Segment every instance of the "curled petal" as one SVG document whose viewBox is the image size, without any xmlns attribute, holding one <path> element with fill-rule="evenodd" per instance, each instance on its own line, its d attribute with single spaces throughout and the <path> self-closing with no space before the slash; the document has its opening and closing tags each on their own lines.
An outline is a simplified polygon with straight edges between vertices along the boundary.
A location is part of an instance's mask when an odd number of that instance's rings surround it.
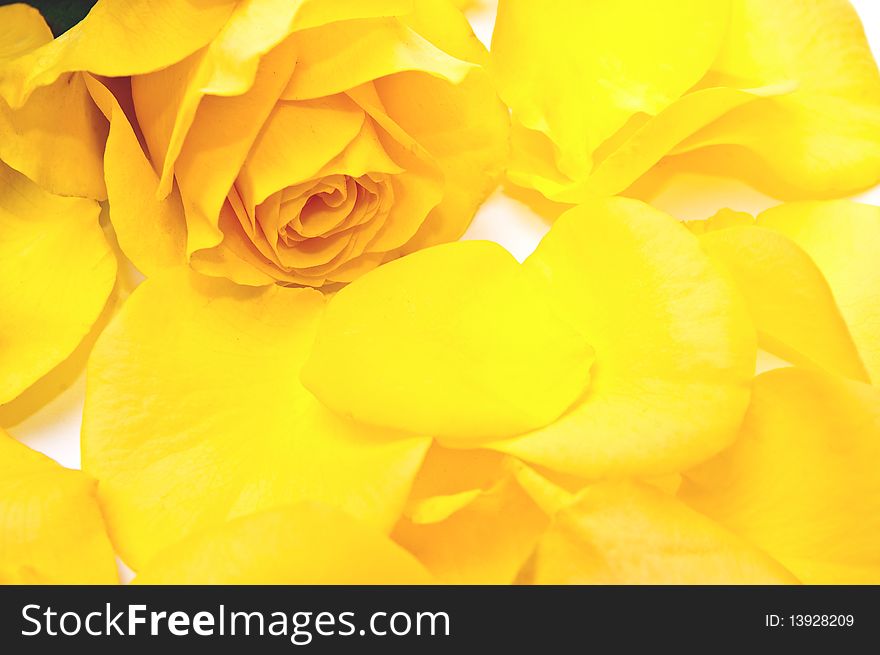
<svg viewBox="0 0 880 655">
<path fill-rule="evenodd" d="M 876 387 L 815 371 L 787 367 L 762 374 L 755 379 L 753 397 L 739 437 L 732 447 L 687 475 L 680 495 L 685 501 L 763 549 L 807 584 L 876 584 L 880 579 L 880 482 L 876 470 L 880 448 L 880 391 Z"/>
<path fill-rule="evenodd" d="M 761 214 L 756 221 L 758 225 L 780 232 L 790 238 L 808 254 L 819 268 L 827 281 L 872 381 L 880 384 L 880 267 L 877 263 L 877 254 L 880 250 L 880 207 L 844 201 L 831 202 L 793 203 L 777 206 Z"/>
<path fill-rule="evenodd" d="M 868 376 L 852 338 L 826 280 L 811 258 L 790 239 L 774 231 L 758 227 L 734 227 L 707 232 L 700 238 L 703 249 L 726 267 L 744 295 L 758 334 L 759 345 L 766 350 L 797 365 L 823 369 L 863 381 L 868 381 Z"/>
<path fill-rule="evenodd" d="M 407 11 L 410 3 L 405 0 L 374 0 L 366 2 L 308 0 L 297 2 L 286 0 L 248 0 L 239 3 L 219 32 L 209 45 L 170 67 L 145 75 L 135 76 L 132 81 L 139 120 L 149 127 L 145 131 L 152 155 L 161 167 L 160 192 L 163 196 L 170 192 L 175 163 L 203 98 L 207 95 L 226 96 L 240 95 L 248 91 L 254 83 L 261 58 L 295 31 L 316 27 L 345 18 L 366 18 L 374 16 L 392 16 Z"/>
<path fill-rule="evenodd" d="M 49 85 L 65 73 L 75 71 L 88 71 L 97 75 L 116 77 L 145 73 L 169 66 L 206 45 L 224 25 L 236 4 L 233 0 L 100 0 L 83 20 L 59 37 L 18 57 L 7 66 L 0 81 L 0 95 L 13 107 L 20 107 L 36 88 Z"/>
<path fill-rule="evenodd" d="M 515 466 L 500 454 L 482 450 L 450 450 L 434 445 L 416 479 L 411 497 L 403 516 L 391 536 L 422 562 L 440 582 L 455 584 L 510 584 L 527 559 L 540 535 L 549 523 L 549 517 L 523 487 L 516 477 Z"/>
<path fill-rule="evenodd" d="M 294 100 L 311 99 L 340 93 L 370 81 L 403 71 L 416 70 L 429 73 L 457 85 L 476 65 L 460 60 L 441 50 L 427 39 L 395 17 L 345 21 L 322 28 L 305 31 L 297 37 L 302 56 L 283 95 L 283 99 Z"/>
<path fill-rule="evenodd" d="M 209 96 L 203 99 L 176 163 L 175 175 L 183 198 L 187 221 L 187 254 L 216 246 L 223 239 L 218 224 L 220 211 L 244 161 L 264 123 L 272 111 L 296 62 L 295 42 L 287 40 L 262 58 L 253 85 L 245 94 L 232 97 Z"/>
<path fill-rule="evenodd" d="M 93 99 L 111 123 L 104 154 L 104 173 L 107 189 L 110 219 L 120 248 L 143 274 L 151 275 L 163 269 L 183 263 L 185 258 L 186 224 L 181 200 L 176 188 L 171 195 L 161 199 L 156 198 L 158 178 L 144 152 L 129 119 L 111 88 L 90 75 L 86 75 L 86 83 Z M 106 82 L 112 84 L 122 100 L 130 102 L 130 90 L 125 80 Z"/>
<path fill-rule="evenodd" d="M 683 153 L 710 147 L 687 165 L 709 167 L 716 172 L 741 176 L 771 195 L 793 199 L 843 196 L 880 182 L 880 75 L 856 11 L 847 0 L 782 0 L 770 3 L 763 0 L 733 0 L 730 26 L 724 46 L 705 83 L 745 88 L 788 82 L 796 85 L 792 93 L 762 99 L 738 108 L 684 141 L 674 152 Z"/>
<path fill-rule="evenodd" d="M 492 65 L 502 98 L 511 107 L 514 120 L 526 128 L 546 134 L 558 150 L 558 169 L 569 178 L 584 179 L 594 166 L 593 153 L 636 115 L 656 116 L 703 77 L 718 54 L 727 24 L 729 2 L 635 0 L 604 2 L 600 0 L 571 0 L 538 4 L 529 0 L 500 0 L 492 45 Z M 589 31 L 589 38 L 584 38 L 585 25 Z"/>
<path fill-rule="evenodd" d="M 53 38 L 51 30 L 37 9 L 21 2 L 0 7 L 0 49 L 0 62 L 13 59 L 50 42 Z"/>
<path fill-rule="evenodd" d="M 430 211 L 413 239 L 406 243 L 403 251 L 410 252 L 435 244 L 458 239 L 465 231 L 478 207 L 496 186 L 508 151 L 509 113 L 497 97 L 485 70 L 474 70 L 459 84 L 451 85 L 424 73 L 412 72 L 385 77 L 375 82 L 378 98 L 387 115 L 430 154 L 439 166 L 445 180 L 443 199 Z"/>
<path fill-rule="evenodd" d="M 21 107 L 12 108 L 0 97 L 0 160 L 24 174 L 51 193 L 102 199 L 106 198 L 101 165 L 101 155 L 107 132 L 106 123 L 92 103 L 82 77 L 77 74 L 69 74 L 47 87 L 39 90 Z M 37 10 L 24 4 L 0 6 L 0 66 L 51 41 L 51 31 Z"/>
</svg>

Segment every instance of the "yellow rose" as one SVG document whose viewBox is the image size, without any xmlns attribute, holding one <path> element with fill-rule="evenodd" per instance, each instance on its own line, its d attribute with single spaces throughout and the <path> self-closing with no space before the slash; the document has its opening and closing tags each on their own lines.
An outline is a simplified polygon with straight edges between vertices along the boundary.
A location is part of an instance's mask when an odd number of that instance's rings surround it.
<svg viewBox="0 0 880 655">
<path fill-rule="evenodd" d="M 49 84 L 66 71 L 86 71 L 87 88 L 111 124 L 104 164 L 111 219 L 123 250 L 145 274 L 187 260 L 199 271 L 253 286 L 277 282 L 314 286 L 349 281 L 395 255 L 460 237 L 499 172 L 506 145 L 508 117 L 482 67 L 488 55 L 457 8 L 446 0 L 290 1 L 257 0 L 207 3 L 101 0 L 87 18 L 63 36 L 19 58 L 0 86 L 12 105 L 25 101 L 33 89 Z"/>
</svg>

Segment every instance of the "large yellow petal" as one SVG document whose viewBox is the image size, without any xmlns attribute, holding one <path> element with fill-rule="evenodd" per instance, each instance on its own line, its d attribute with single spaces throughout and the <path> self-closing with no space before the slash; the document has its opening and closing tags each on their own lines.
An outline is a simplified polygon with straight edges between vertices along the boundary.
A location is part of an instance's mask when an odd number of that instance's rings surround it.
<svg viewBox="0 0 880 655">
<path fill-rule="evenodd" d="M 374 528 L 359 523 L 344 513 L 322 505 L 303 503 L 242 517 L 193 535 L 159 553 L 133 581 L 137 584 L 316 584 L 351 585 L 374 584 L 431 584 L 431 576 L 413 557 Z"/>
<path fill-rule="evenodd" d="M 495 443 L 490 446 L 554 470 L 588 478 L 609 475 L 662 475 L 690 466 L 719 451 L 733 439 L 747 403 L 756 354 L 755 334 L 743 302 L 734 285 L 700 248 L 698 240 L 674 219 L 638 201 L 618 198 L 596 201 L 571 210 L 559 218 L 525 265 L 529 273 L 550 283 L 553 306 L 583 334 L 596 351 L 594 374 L 587 396 L 553 424 L 521 437 Z"/>
<path fill-rule="evenodd" d="M 239 516 L 309 498 L 342 508 L 366 522 L 388 531 L 396 521 L 428 444 L 427 440 L 363 427 L 331 414 L 301 386 L 298 375 L 312 342 L 324 301 L 317 291 L 278 287 L 250 288 L 172 268 L 139 286 L 98 341 L 89 363 L 83 427 L 83 467 L 100 481 L 99 490 L 112 537 L 125 561 L 137 570 L 162 549 L 181 538 Z"/>
<path fill-rule="evenodd" d="M 514 434 L 552 422 L 580 395 L 589 378 L 592 351 L 582 337 L 554 316 L 540 283 L 528 279 L 512 256 L 495 243 L 468 240 L 429 248 L 384 265 L 350 284 L 331 300 L 312 353 L 302 373 L 305 384 L 328 406 L 357 420 L 445 438 L 449 443 L 472 444 L 491 438 Z"/>
<path fill-rule="evenodd" d="M 24 446 L 0 429 L 0 584 L 111 584 L 118 581 L 114 556 L 95 494 L 96 482 L 79 471 L 65 469 L 47 457 Z"/>
<path fill-rule="evenodd" d="M 785 568 L 761 551 L 674 498 L 645 486 L 627 483 L 601 483 L 582 490 L 575 503 L 558 513 L 552 526 L 542 538 L 521 580 L 538 584 L 789 584 L 798 582 Z"/>
<path fill-rule="evenodd" d="M 91 200 L 56 196 L 48 193 L 23 176 L 0 163 L 0 404 L 10 401 L 67 357 L 88 332 L 101 313 L 113 288 L 116 275 L 116 261 L 98 221 L 100 207 Z"/>
<path fill-rule="evenodd" d="M 794 203 L 775 207 L 761 214 L 757 220 L 757 224 L 783 233 L 807 252 L 826 278 L 871 379 L 875 384 L 880 383 L 880 266 L 877 261 L 877 254 L 880 250 L 880 207 L 845 201 L 834 202 Z"/>
<path fill-rule="evenodd" d="M 683 499 L 771 554 L 806 584 L 880 583 L 880 476 L 876 475 L 880 454 L 880 389 L 816 371 L 785 367 L 762 374 L 755 381 L 753 397 L 739 438 L 732 447 L 693 471 L 688 472 L 681 493 Z"/>
<path fill-rule="evenodd" d="M 759 227 L 733 227 L 708 232 L 699 238 L 703 249 L 728 269 L 745 297 L 762 348 L 797 365 L 822 369 L 867 382 L 868 375 L 851 336 L 826 280 L 812 259 L 793 242 L 782 234 Z"/>
<path fill-rule="evenodd" d="M 417 478 L 405 513 L 392 534 L 394 539 L 417 557 L 440 582 L 454 584 L 509 584 L 513 581 L 549 522 L 548 516 L 518 483 L 514 469 L 503 455 L 483 450 L 451 450 L 435 445 L 431 449 Z"/>
<path fill-rule="evenodd" d="M 86 83 L 93 98 L 110 122 L 110 130 L 104 155 L 104 167 L 108 196 L 110 217 L 119 246 L 126 255 L 142 273 L 149 276 L 165 268 L 185 263 L 186 225 L 182 203 L 177 190 L 161 200 L 156 198 L 158 178 L 143 150 L 126 114 L 120 104 L 120 100 L 130 105 L 130 88 L 125 80 L 108 81 L 121 97 L 116 98 L 107 85 L 87 74 Z"/>
<path fill-rule="evenodd" d="M 731 112 L 684 142 L 676 152 L 684 152 L 708 146 L 719 146 L 709 155 L 717 170 L 741 176 L 772 195 L 789 198 L 813 198 L 841 196 L 880 182 L 880 75 L 856 12 L 847 0 L 777 0 L 734 0 L 728 37 L 708 82 L 746 88 L 788 81 L 798 85 L 793 93 L 752 103 Z"/>
<path fill-rule="evenodd" d="M 492 62 L 501 96 L 512 109 L 514 119 L 525 127 L 548 135 L 557 148 L 559 169 L 568 176 L 580 180 L 591 171 L 593 152 L 637 114 L 657 115 L 702 78 L 719 52 L 728 19 L 728 0 L 709 2 L 701 0 L 627 0 L 611 2 L 600 0 L 566 0 L 544 4 L 529 0 L 500 0 L 492 45 Z"/>
<path fill-rule="evenodd" d="M 0 79 L 0 95 L 13 107 L 20 107 L 36 88 L 49 85 L 66 72 L 88 71 L 98 75 L 113 77 L 141 74 L 171 65 L 207 44 L 225 23 L 237 2 L 233 0 L 99 0 L 85 19 L 57 38 L 8 62 Z"/>
</svg>

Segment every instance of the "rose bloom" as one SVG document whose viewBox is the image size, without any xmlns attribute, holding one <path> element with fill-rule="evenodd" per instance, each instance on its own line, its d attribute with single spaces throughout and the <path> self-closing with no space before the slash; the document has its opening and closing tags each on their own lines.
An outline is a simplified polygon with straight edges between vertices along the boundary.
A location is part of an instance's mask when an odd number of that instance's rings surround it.
<svg viewBox="0 0 880 655">
<path fill-rule="evenodd" d="M 123 251 L 148 276 L 163 266 L 187 261 L 200 272 L 254 285 L 276 282 L 316 286 L 343 283 L 397 255 L 459 237 L 494 184 L 506 151 L 508 116 L 482 67 L 488 55 L 459 10 L 447 0 L 280 1 L 196 2 L 177 0 L 161 3 L 101 0 L 80 25 L 16 63 L 19 71 L 4 80 L 7 99 L 22 101 L 34 90 L 68 71 L 84 71 L 90 93 L 112 124 L 104 161 L 111 218 Z"/>
</svg>

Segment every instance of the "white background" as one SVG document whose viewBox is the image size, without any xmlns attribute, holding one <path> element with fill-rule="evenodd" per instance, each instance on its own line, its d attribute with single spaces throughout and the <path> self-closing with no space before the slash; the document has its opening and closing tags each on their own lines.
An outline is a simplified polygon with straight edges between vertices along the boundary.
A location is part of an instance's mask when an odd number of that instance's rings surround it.
<svg viewBox="0 0 880 655">
<path fill-rule="evenodd" d="M 42 387 L 61 391 L 49 403 L 33 410 L 24 402 L 16 401 L 0 408 L 0 424 L 11 434 L 31 447 L 48 455 L 67 467 L 76 468 L 80 466 L 79 433 L 85 385 L 80 356 L 41 383 Z M 693 175 L 683 176 L 653 201 L 654 205 L 681 219 L 706 219 L 723 206 L 755 214 L 779 202 L 735 181 Z M 464 238 L 495 240 L 521 260 L 530 254 L 550 225 L 519 202 L 504 196 L 499 190 L 484 204 Z M 880 59 L 880 0 L 851 0 L 861 17 L 876 59 Z M 494 22 L 494 12 L 491 0 L 482 0 L 470 14 L 477 35 L 488 47 Z M 880 186 L 856 197 L 859 201 L 880 205 Z M 765 360 L 761 367 L 773 366 Z"/>
</svg>

